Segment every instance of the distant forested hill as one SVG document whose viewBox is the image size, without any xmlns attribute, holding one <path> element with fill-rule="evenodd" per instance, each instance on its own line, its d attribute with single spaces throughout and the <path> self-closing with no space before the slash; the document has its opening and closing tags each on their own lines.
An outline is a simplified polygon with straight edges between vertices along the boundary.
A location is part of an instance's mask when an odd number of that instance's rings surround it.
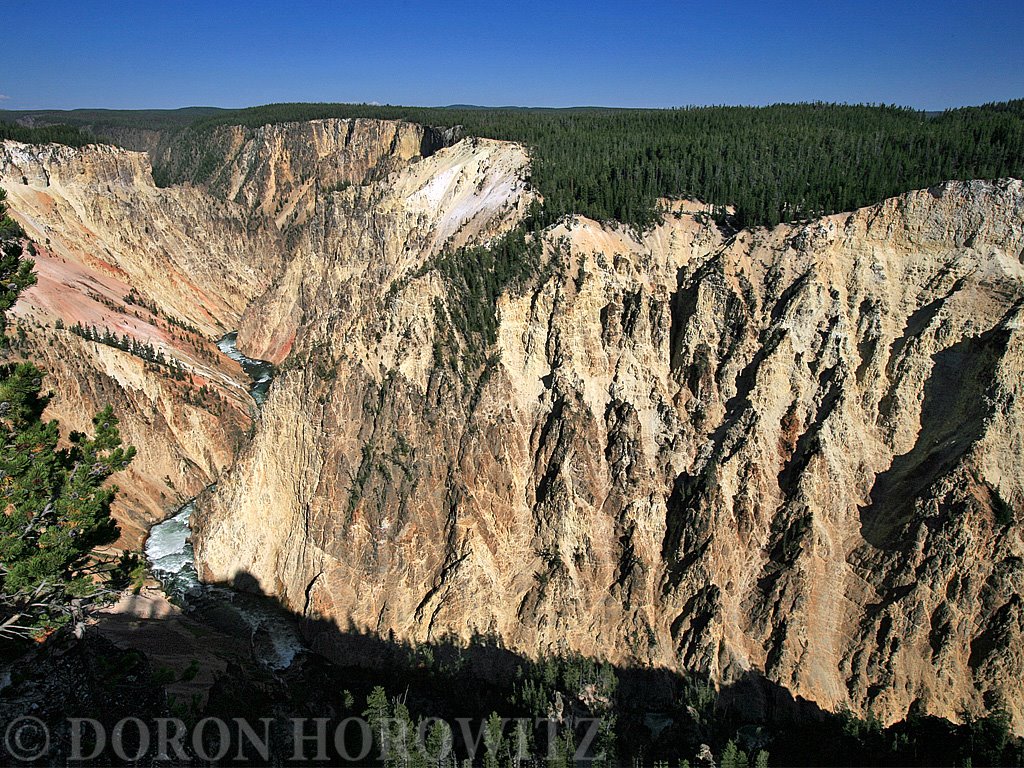
<svg viewBox="0 0 1024 768">
<path fill-rule="evenodd" d="M 542 109 L 457 107 L 425 108 L 338 104 L 278 104 L 239 110 L 196 109 L 191 111 L 103 113 L 104 124 L 93 113 L 81 123 L 102 136 L 117 136 L 112 127 L 122 118 L 135 129 L 149 127 L 162 132 L 160 153 L 154 155 L 156 177 L 164 183 L 202 182 L 217 164 L 217 128 L 227 125 L 259 125 L 332 117 L 363 117 L 399 119 L 435 126 L 461 126 L 465 135 L 519 141 L 533 148 L 535 160 L 532 182 L 545 197 L 545 215 L 550 220 L 571 212 L 645 227 L 656 218 L 655 201 L 660 196 L 690 196 L 718 206 L 735 205 L 737 226 L 768 225 L 859 207 L 905 191 L 951 179 L 1024 177 L 1024 99 L 932 114 L 893 106 L 853 106 L 818 103 L 747 107 L 701 107 L 667 110 L 606 109 L 602 108 Z"/>
<path fill-rule="evenodd" d="M 148 151 L 154 158 L 159 156 L 163 143 L 169 142 L 180 131 L 199 120 L 226 111 L 211 107 L 191 107 L 174 110 L 113 110 L 99 109 L 0 111 L 0 140 L 7 138 L 30 143 L 57 143 L 75 146 L 102 141 L 138 151 Z"/>
<path fill-rule="evenodd" d="M 39 144 L 46 143 L 54 143 L 72 146 L 82 146 L 99 140 L 79 128 L 66 124 L 48 125 L 32 127 L 6 122 L 0 120 L 0 140 L 12 140 L 25 143 Z"/>
<path fill-rule="evenodd" d="M 176 130 L 187 126 L 201 119 L 229 111 L 213 107 L 189 107 L 180 109 L 130 110 L 90 109 L 60 110 L 0 110 L 0 122 L 11 123 L 26 127 L 63 125 L 76 127 L 102 136 L 104 131 L 131 128 L 142 130 Z"/>
</svg>

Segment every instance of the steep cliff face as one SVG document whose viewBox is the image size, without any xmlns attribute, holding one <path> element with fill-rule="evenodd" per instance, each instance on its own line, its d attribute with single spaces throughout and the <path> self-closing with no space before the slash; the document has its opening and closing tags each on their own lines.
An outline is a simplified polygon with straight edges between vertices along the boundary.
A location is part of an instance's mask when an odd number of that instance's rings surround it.
<svg viewBox="0 0 1024 768">
<path fill-rule="evenodd" d="M 267 288 L 282 262 L 282 248 L 277 235 L 239 206 L 220 200 L 196 188 L 159 189 L 154 185 L 147 156 L 101 145 L 78 149 L 56 145 L 34 146 L 5 141 L 0 152 L 0 178 L 10 197 L 11 208 L 40 246 L 49 241 L 56 256 L 101 274 L 121 279 L 168 315 L 211 335 L 233 327 L 250 300 Z"/>
<path fill-rule="evenodd" d="M 331 358 L 355 354 L 379 371 L 394 367 L 405 354 L 428 358 L 433 334 L 431 301 L 438 288 L 408 291 L 404 283 L 434 284 L 417 273 L 428 259 L 444 250 L 496 236 L 520 220 L 535 197 L 526 184 L 528 157 L 521 147 L 502 142 L 468 139 L 383 177 L 380 181 L 353 186 L 318 197 L 314 218 L 293 235 L 295 244 L 282 278 L 245 313 L 239 339 L 251 355 L 280 363 L 297 344 L 300 357 L 316 346 Z M 398 307 L 416 323 L 415 337 L 396 338 L 389 334 L 377 338 L 377 325 Z M 419 346 L 414 351 L 407 348 L 413 338 Z"/>
<path fill-rule="evenodd" d="M 453 141 L 453 133 L 409 123 L 368 119 L 327 119 L 295 123 L 280 123 L 252 128 L 225 126 L 199 136 L 188 131 L 161 152 L 162 164 L 173 177 L 183 180 L 201 178 L 205 186 L 220 197 L 239 203 L 272 219 L 281 227 L 304 223 L 310 215 L 317 193 L 349 185 L 361 185 L 404 166 L 411 160 L 426 156 Z"/>
<path fill-rule="evenodd" d="M 545 232 L 540 277 L 501 295 L 495 361 L 484 370 L 454 370 L 444 361 L 445 329 L 459 296 L 431 266 L 450 220 L 490 221 L 454 238 L 496 233 L 516 219 L 518 171 L 493 186 L 507 202 L 463 209 L 431 194 L 448 156 L 493 148 L 463 142 L 387 180 L 397 196 L 336 195 L 318 207 L 296 260 L 280 283 L 250 310 L 251 342 L 271 358 L 291 355 L 264 411 L 260 430 L 225 483 L 204 503 L 196 550 L 209 578 L 228 581 L 243 571 L 302 613 L 417 640 L 488 633 L 525 652 L 576 650 L 621 662 L 703 670 L 726 682 L 752 669 L 825 706 L 900 718 L 914 700 L 946 718 L 1005 703 L 1021 728 L 1020 586 L 1021 443 L 1024 427 L 1019 399 L 1024 193 L 1019 182 L 950 184 L 802 226 L 740 232 L 728 239 L 685 206 L 643 238 L 579 218 Z M 417 193 L 432 201 L 410 230 Z M 469 184 L 492 185 L 493 178 L 478 169 Z M 462 168 L 495 168 L 475 158 Z M 417 190 L 419 171 L 434 180 Z M 329 651 L 330 632 L 316 638 Z"/>
<path fill-rule="evenodd" d="M 291 253 L 309 253 L 293 244 L 308 237 L 298 227 L 329 188 L 353 187 L 348 198 L 381 197 L 389 188 L 371 183 L 451 142 L 451 134 L 406 123 L 365 120 L 327 120 L 250 129 L 226 127 L 212 138 L 220 157 L 208 188 L 191 185 L 157 188 L 147 155 L 100 145 L 77 149 L 56 145 L 33 146 L 7 141 L 0 145 L 0 183 L 8 192 L 11 209 L 36 244 L 36 284 L 15 307 L 22 340 L 15 351 L 44 367 L 54 397 L 47 413 L 70 429 L 88 431 L 91 415 L 107 404 L 115 407 L 126 440 L 139 448 L 139 456 L 119 479 L 121 490 L 113 510 L 122 530 L 122 545 L 137 548 L 149 526 L 214 481 L 228 467 L 253 426 L 253 406 L 244 372 L 218 351 L 213 341 L 240 326 L 245 308 L 275 284 Z M 121 346 L 138 343 L 163 356 L 167 366 L 142 359 L 137 352 L 82 339 L 70 330 L 76 324 L 112 335 Z M 254 314 L 247 335 L 272 334 Z M 182 153 L 183 162 L 201 163 L 205 157 L 200 146 L 195 157 Z M 299 276 L 308 264 L 300 258 L 288 273 Z"/>
<path fill-rule="evenodd" d="M 7 189 L 10 207 L 35 242 L 37 283 L 15 307 L 17 352 L 43 367 L 53 397 L 47 413 L 70 430 L 89 431 L 91 415 L 109 403 L 116 409 L 125 439 L 139 448 L 139 456 L 118 482 L 122 489 L 113 509 L 122 531 L 122 545 L 137 547 L 150 524 L 213 481 L 232 461 L 252 424 L 246 378 L 239 366 L 219 353 L 213 341 L 238 325 L 242 310 L 266 289 L 281 263 L 279 235 L 239 207 L 194 188 L 156 189 L 146 156 L 100 145 L 78 150 L 56 145 L 34 146 L 5 142 L 0 147 L 0 185 Z M 119 347 L 85 340 L 70 330 L 76 323 L 115 336 Z"/>
<path fill-rule="evenodd" d="M 1022 188 L 1017 181 L 995 185 L 969 183 L 916 192 L 865 210 L 767 234 L 744 234 L 680 285 L 672 355 L 681 384 L 677 397 L 694 429 L 682 431 L 685 442 L 700 446 L 696 458 L 675 477 L 667 505 L 664 587 L 674 650 L 727 678 L 751 664 L 792 690 L 831 708 L 848 704 L 895 718 L 919 698 L 928 710 L 952 718 L 998 700 L 1010 708 L 1021 728 L 1020 640 L 1009 641 L 1020 584 L 1021 459 L 1017 449 L 1024 426 L 1013 367 L 1020 354 Z M 688 608 L 697 595 L 707 602 L 711 624 L 697 633 Z"/>
</svg>

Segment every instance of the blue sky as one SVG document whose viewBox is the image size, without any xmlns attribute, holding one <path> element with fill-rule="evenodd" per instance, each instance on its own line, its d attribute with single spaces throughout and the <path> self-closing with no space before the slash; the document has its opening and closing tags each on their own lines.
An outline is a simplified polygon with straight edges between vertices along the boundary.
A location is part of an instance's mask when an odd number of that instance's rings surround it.
<svg viewBox="0 0 1024 768">
<path fill-rule="evenodd" d="M 235 107 L 282 101 L 342 101 L 421 105 L 470 104 L 555 106 L 592 105 L 661 107 L 690 104 L 753 104 L 812 100 L 895 103 L 931 109 L 1024 97 L 1024 0 L 841 2 L 664 1 L 660 2 L 455 1 L 407 2 L 271 2 L 267 0 L 203 0 L 109 2 L 4 0 L 0 7 L 5 33 L 0 69 L 0 108 L 165 108 L 195 105 Z"/>
</svg>

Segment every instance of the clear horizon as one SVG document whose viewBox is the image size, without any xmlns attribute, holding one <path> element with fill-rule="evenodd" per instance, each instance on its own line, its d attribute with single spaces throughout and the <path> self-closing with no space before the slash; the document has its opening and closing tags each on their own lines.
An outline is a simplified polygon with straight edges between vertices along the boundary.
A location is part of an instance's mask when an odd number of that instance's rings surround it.
<svg viewBox="0 0 1024 768">
<path fill-rule="evenodd" d="M 171 109 L 201 105 L 235 108 L 280 102 L 346 102 L 421 106 L 638 107 L 659 108 L 721 104 L 758 106 L 785 102 L 892 103 L 929 111 L 1024 97 L 1024 59 L 1019 42 L 1024 32 L 1024 3 L 993 0 L 967 4 L 941 0 L 926 7 L 900 2 L 867 2 L 850 9 L 829 3 L 795 2 L 770 6 L 743 0 L 723 6 L 661 0 L 634 7 L 612 2 L 519 3 L 451 2 L 438 7 L 402 2 L 310 2 L 294 8 L 266 0 L 137 5 L 132 3 L 77 4 L 63 0 L 45 5 L 17 0 L 3 6 L 8 29 L 15 30 L 0 80 L 0 109 Z"/>
<path fill-rule="evenodd" d="M 666 110 L 696 108 L 761 108 L 794 104 L 812 104 L 817 103 L 841 106 L 865 106 L 907 108 L 923 112 L 936 112 L 1004 103 L 1021 100 L 1024 96 L 1013 96 L 1007 98 L 972 103 L 954 104 L 938 109 L 886 102 L 852 102 L 819 100 L 805 101 L 768 102 L 761 104 L 731 103 L 711 104 L 686 104 L 666 106 L 634 106 L 628 107 L 606 104 L 570 104 L 553 106 L 547 105 L 454 103 L 450 104 L 416 104 L 410 103 L 301 101 L 248 104 L 236 107 L 224 107 L 212 104 L 185 104 L 180 106 L 164 107 L 160 106 L 118 107 L 97 106 L 16 108 L 7 106 L 0 102 L 0 112 L 24 112 L 28 113 L 85 111 L 92 112 L 171 112 L 192 109 L 215 109 L 230 111 L 259 108 L 281 104 L 318 104 L 420 109 L 434 109 L 533 110 Z"/>
</svg>

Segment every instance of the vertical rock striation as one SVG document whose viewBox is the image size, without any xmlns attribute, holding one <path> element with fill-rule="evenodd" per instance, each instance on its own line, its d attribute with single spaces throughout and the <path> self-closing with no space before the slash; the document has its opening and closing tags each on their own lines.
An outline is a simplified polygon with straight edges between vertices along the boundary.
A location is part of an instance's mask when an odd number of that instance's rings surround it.
<svg viewBox="0 0 1024 768">
<path fill-rule="evenodd" d="M 39 285 L 17 306 L 30 356 L 39 356 L 56 384 L 53 412 L 68 422 L 113 401 L 140 452 L 139 471 L 124 484 L 136 535 L 178 495 L 191 494 L 233 465 L 197 512 L 196 553 L 206 579 L 254 583 L 317 622 L 313 642 L 331 653 L 338 636 L 326 623 L 421 640 L 489 635 L 528 655 L 575 650 L 625 664 L 700 671 L 725 684 L 754 672 L 825 707 L 900 719 L 913 704 L 950 719 L 1004 705 L 1024 731 L 1022 630 L 1024 425 L 1020 392 L 1024 360 L 1024 190 L 1020 181 L 954 182 L 800 225 L 726 233 L 712 225 L 699 204 L 667 203 L 665 222 L 643 234 L 581 218 L 567 219 L 540 234 L 540 269 L 499 293 L 494 341 L 482 356 L 465 354 L 479 342 L 457 319 L 489 307 L 486 298 L 457 289 L 446 269 L 478 269 L 457 247 L 489 242 L 522 222 L 532 201 L 528 154 L 515 144 L 448 137 L 403 122 L 330 120 L 218 131 L 219 153 L 207 186 L 154 187 L 145 156 L 114 149 L 2 146 L 0 174 L 15 213 L 39 244 Z M 249 406 L 237 367 L 212 351 L 211 339 L 236 327 L 245 352 L 282 367 L 248 442 Z M 104 326 L 157 345 L 186 368 L 186 382 L 127 353 L 57 329 L 56 319 Z M 200 383 L 218 391 L 222 406 L 195 404 Z"/>
<path fill-rule="evenodd" d="M 898 718 L 918 699 L 927 710 L 951 718 L 997 704 L 1008 706 L 1021 728 L 1019 628 L 1022 416 L 1018 399 L 1021 300 L 1024 295 L 1021 183 L 953 183 L 799 226 L 722 234 L 686 205 L 644 236 L 576 218 L 544 232 L 544 264 L 537 279 L 501 295 L 496 362 L 482 371 L 452 370 L 439 355 L 458 296 L 431 265 L 439 250 L 499 233 L 522 216 L 522 168 L 498 160 L 511 149 L 489 142 L 462 142 L 370 185 L 320 199 L 283 278 L 246 313 L 247 340 L 266 357 L 285 361 L 256 436 L 229 478 L 204 505 L 196 549 L 210 579 L 230 580 L 244 572 L 297 611 L 351 627 L 418 640 L 491 634 L 527 654 L 572 650 L 633 664 L 700 670 L 725 683 L 753 670 L 823 706 Z M 316 639 L 329 652 L 335 633 L 322 631 Z"/>
</svg>

